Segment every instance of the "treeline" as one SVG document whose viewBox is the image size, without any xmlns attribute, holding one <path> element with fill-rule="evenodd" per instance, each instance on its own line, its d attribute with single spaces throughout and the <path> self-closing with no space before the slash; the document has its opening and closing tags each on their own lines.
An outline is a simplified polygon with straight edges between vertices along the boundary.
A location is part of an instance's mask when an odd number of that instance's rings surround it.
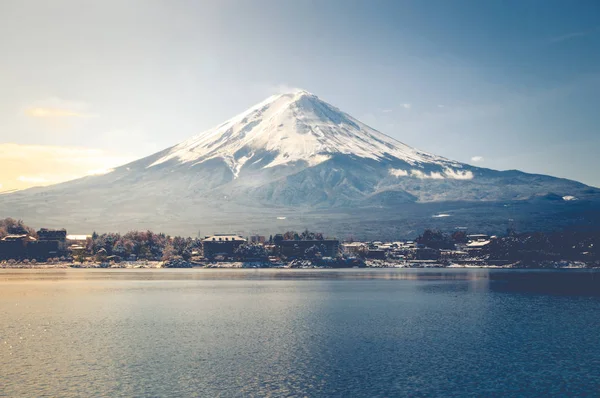
<svg viewBox="0 0 600 398">
<path fill-rule="evenodd" d="M 518 234 L 509 230 L 506 236 L 495 238 L 481 251 L 489 260 L 528 261 L 558 261 L 562 260 L 579 261 L 590 263 L 600 263 L 600 231 L 565 230 L 565 231 L 547 233 L 539 232 Z"/>
<path fill-rule="evenodd" d="M 535 232 L 517 233 L 509 228 L 504 236 L 498 236 L 491 239 L 489 244 L 482 247 L 478 255 L 487 260 L 520 261 L 533 263 L 543 261 L 580 261 L 588 263 L 600 263 L 600 230 L 567 230 L 552 232 Z M 424 246 L 440 250 L 450 250 L 455 249 L 457 244 L 463 244 L 467 242 L 467 234 L 463 231 L 456 231 L 452 233 L 447 233 L 437 230 L 426 230 L 414 241 Z"/>
<path fill-rule="evenodd" d="M 11 218 L 6 218 L 4 219 L 0 219 L 0 239 L 1 239 L 9 235 L 24 235 L 26 234 L 35 237 L 37 236 L 35 229 L 32 228 L 24 224 L 23 220 L 18 220 Z"/>
<path fill-rule="evenodd" d="M 187 261 L 192 257 L 193 252 L 201 249 L 201 239 L 187 238 L 178 236 L 174 237 L 161 233 L 154 233 L 151 231 L 132 231 L 122 235 L 115 233 L 94 234 L 86 241 L 86 254 L 90 255 L 111 257 L 112 256 L 117 256 L 124 259 L 134 256 L 138 259 L 155 260 L 168 260 L 176 257 L 180 257 Z"/>
<path fill-rule="evenodd" d="M 467 234 L 463 231 L 456 231 L 450 234 L 437 230 L 433 230 L 427 229 L 419 236 L 415 240 L 416 243 L 421 244 L 427 247 L 440 250 L 450 250 L 454 249 L 456 244 L 467 243 Z"/>
<path fill-rule="evenodd" d="M 298 241 L 303 240 L 323 240 L 325 239 L 322 233 L 316 232 L 312 232 L 307 229 L 300 233 L 293 231 L 288 231 L 283 234 L 279 234 L 274 236 L 272 235 L 270 236 L 269 241 L 271 243 L 276 242 L 279 240 L 283 240 L 290 241 L 294 240 Z"/>
</svg>

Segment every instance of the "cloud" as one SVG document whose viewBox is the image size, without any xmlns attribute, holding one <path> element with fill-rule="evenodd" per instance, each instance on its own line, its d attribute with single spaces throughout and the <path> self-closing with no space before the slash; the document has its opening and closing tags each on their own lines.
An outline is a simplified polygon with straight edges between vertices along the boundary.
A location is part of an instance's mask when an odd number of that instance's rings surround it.
<svg viewBox="0 0 600 398">
<path fill-rule="evenodd" d="M 471 159 L 472 162 L 482 162 L 484 161 L 484 157 L 482 156 L 473 156 Z"/>
<path fill-rule="evenodd" d="M 552 43 L 556 43 L 565 41 L 580 37 L 586 36 L 589 32 L 581 31 L 579 32 L 574 32 L 554 37 L 549 40 Z"/>
<path fill-rule="evenodd" d="M 294 92 L 303 91 L 303 89 L 295 86 L 283 83 L 284 84 L 279 84 L 275 86 L 271 86 L 269 90 L 278 94 L 285 94 Z"/>
<path fill-rule="evenodd" d="M 393 169 L 393 168 L 389 170 L 390 175 L 392 175 L 398 177 L 404 176 L 408 176 L 408 171 L 401 169 Z"/>
<path fill-rule="evenodd" d="M 440 108 L 444 108 L 445 106 L 446 105 L 438 104 L 437 107 Z"/>
<path fill-rule="evenodd" d="M 25 115 L 36 118 L 47 118 L 70 117 L 90 117 L 91 115 L 86 114 L 66 109 L 55 108 L 39 107 L 31 107 L 24 110 Z"/>
<path fill-rule="evenodd" d="M 433 171 L 428 174 L 420 170 L 411 169 L 410 172 L 402 169 L 395 169 L 391 168 L 393 169 L 389 169 L 389 174 L 396 177 L 405 177 L 409 176 L 420 179 L 440 179 L 438 180 L 449 178 L 447 179 L 462 180 L 470 180 L 474 178 L 473 172 L 469 171 L 457 170 L 446 168 L 441 172 L 435 172 Z"/>
<path fill-rule="evenodd" d="M 134 157 L 121 154 L 111 154 L 101 150 L 86 148 L 34 145 L 25 145 L 9 143 L 0 144 L 0 179 L 3 183 L 3 190 L 25 189 L 34 186 L 44 186 L 58 183 L 89 175 L 103 174 L 112 170 L 112 168 L 132 161 Z"/>
<path fill-rule="evenodd" d="M 381 109 L 380 112 L 385 113 L 391 113 L 392 111 L 392 109 Z"/>
<path fill-rule="evenodd" d="M 28 183 L 37 184 L 41 184 L 51 182 L 47 178 L 39 176 L 19 176 L 17 179 L 18 181 Z"/>
<path fill-rule="evenodd" d="M 470 180 L 474 178 L 474 176 L 472 172 L 468 170 L 458 170 L 447 168 L 444 171 L 444 175 L 448 178 L 458 180 Z"/>
<path fill-rule="evenodd" d="M 548 40 L 549 43 L 558 43 L 594 34 L 600 30 L 600 26 L 596 26 L 585 30 L 572 32 L 561 35 L 556 36 Z"/>
<path fill-rule="evenodd" d="M 439 172 L 433 172 L 433 171 L 429 174 L 422 172 L 423 171 L 413 169 L 412 171 L 411 169 L 411 176 L 421 179 L 444 179 L 445 177 Z"/>
<path fill-rule="evenodd" d="M 403 108 L 408 110 L 412 108 L 412 105 L 409 103 L 404 103 L 400 105 L 403 107 Z"/>
</svg>

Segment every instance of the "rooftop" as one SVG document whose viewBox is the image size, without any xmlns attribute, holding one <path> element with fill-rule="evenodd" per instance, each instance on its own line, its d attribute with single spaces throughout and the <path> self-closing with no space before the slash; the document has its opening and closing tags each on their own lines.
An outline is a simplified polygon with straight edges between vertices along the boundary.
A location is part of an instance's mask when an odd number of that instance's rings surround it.
<svg viewBox="0 0 600 398">
<path fill-rule="evenodd" d="M 202 240 L 203 242 L 220 241 L 245 241 L 247 240 L 237 235 L 227 234 L 214 234 L 216 235 L 208 236 Z"/>
</svg>

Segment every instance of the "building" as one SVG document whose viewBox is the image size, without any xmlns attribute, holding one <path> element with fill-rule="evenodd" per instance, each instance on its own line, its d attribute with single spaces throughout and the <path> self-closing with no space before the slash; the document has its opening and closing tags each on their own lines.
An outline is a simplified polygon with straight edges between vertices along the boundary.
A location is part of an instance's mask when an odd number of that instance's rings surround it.
<svg viewBox="0 0 600 398">
<path fill-rule="evenodd" d="M 440 250 L 426 247 L 422 247 L 424 248 L 417 248 L 414 253 L 414 255 L 416 260 L 439 260 L 441 255 L 441 254 Z"/>
<path fill-rule="evenodd" d="M 46 260 L 50 258 L 64 256 L 67 252 L 67 234 L 65 229 L 57 230 L 42 228 L 37 233 L 37 239 L 27 234 L 9 235 L 0 240 L 0 259 L 27 259 Z"/>
<path fill-rule="evenodd" d="M 265 236 L 257 235 L 252 235 L 251 237 L 250 235 L 248 240 L 250 243 L 257 244 L 265 244 L 266 240 L 266 238 Z"/>
<path fill-rule="evenodd" d="M 73 256 L 80 256 L 85 254 L 88 239 L 91 238 L 91 235 L 66 235 L 66 243 L 68 251 L 72 253 Z"/>
<path fill-rule="evenodd" d="M 348 255 L 354 256 L 358 256 L 359 255 L 361 251 L 366 249 L 367 245 L 361 242 L 352 242 L 348 243 L 343 243 L 341 244 L 342 252 Z"/>
<path fill-rule="evenodd" d="M 386 259 L 386 252 L 385 250 L 377 249 L 369 249 L 367 253 L 367 258 L 374 259 L 378 259 L 382 260 Z"/>
<path fill-rule="evenodd" d="M 73 244 L 80 245 L 85 245 L 87 242 L 88 238 L 90 238 L 93 236 L 89 235 L 78 235 L 68 234 L 70 235 L 66 235 L 66 239 L 67 245 L 75 245 Z"/>
<path fill-rule="evenodd" d="M 279 240 L 276 242 L 280 255 L 291 258 L 301 258 L 305 256 L 305 251 L 316 245 L 320 250 L 323 257 L 337 257 L 339 250 L 339 241 L 334 239 L 326 239 L 324 240 Z"/>
<path fill-rule="evenodd" d="M 489 240 L 479 240 L 477 241 L 472 241 L 468 242 L 465 246 L 465 250 L 471 253 L 474 252 L 478 252 L 480 251 L 488 245 L 489 245 L 491 241 Z"/>
<path fill-rule="evenodd" d="M 202 244 L 205 258 L 213 258 L 217 256 L 231 257 L 239 246 L 247 242 L 245 239 L 237 235 L 229 234 L 217 234 L 215 235 L 206 237 L 202 240 Z"/>
<path fill-rule="evenodd" d="M 483 234 L 470 234 L 472 235 L 467 235 L 467 240 L 470 242 L 487 241 L 490 239 L 489 235 Z"/>
<path fill-rule="evenodd" d="M 14 260 L 27 258 L 28 245 L 32 242 L 36 242 L 36 239 L 26 234 L 21 234 L 17 235 L 6 235 L 0 242 L 0 260 L 14 259 Z"/>
<path fill-rule="evenodd" d="M 53 229 L 41 228 L 37 233 L 38 241 L 43 242 L 56 242 L 58 246 L 58 250 L 64 252 L 67 247 L 67 231 L 64 229 Z"/>
</svg>

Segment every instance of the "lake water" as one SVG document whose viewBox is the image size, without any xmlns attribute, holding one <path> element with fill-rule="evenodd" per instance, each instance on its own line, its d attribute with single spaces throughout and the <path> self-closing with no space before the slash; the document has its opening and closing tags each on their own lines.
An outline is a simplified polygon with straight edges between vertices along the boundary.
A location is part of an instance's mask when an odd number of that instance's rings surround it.
<svg viewBox="0 0 600 398">
<path fill-rule="evenodd" d="M 126 397 L 201 396 L 359 396 L 380 397 L 403 396 L 600 396 L 600 273 L 591 271 L 435 270 L 191 270 L 70 270 L 64 271 L 0 270 L 0 396 Z"/>
</svg>

